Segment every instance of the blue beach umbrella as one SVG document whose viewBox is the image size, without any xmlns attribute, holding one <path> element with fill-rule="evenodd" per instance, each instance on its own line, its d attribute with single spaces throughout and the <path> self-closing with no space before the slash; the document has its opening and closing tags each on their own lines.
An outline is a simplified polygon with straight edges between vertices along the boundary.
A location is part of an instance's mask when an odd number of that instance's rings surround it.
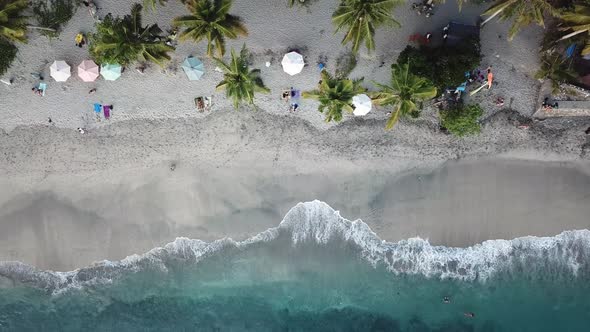
<svg viewBox="0 0 590 332">
<path fill-rule="evenodd" d="M 102 64 L 101 67 L 100 73 L 103 77 L 106 80 L 113 81 L 118 79 L 121 75 L 122 68 L 121 65 L 117 64 Z"/>
<path fill-rule="evenodd" d="M 198 80 L 202 77 L 205 71 L 203 63 L 198 59 L 192 56 L 188 56 L 182 64 L 182 68 L 190 81 Z"/>
</svg>

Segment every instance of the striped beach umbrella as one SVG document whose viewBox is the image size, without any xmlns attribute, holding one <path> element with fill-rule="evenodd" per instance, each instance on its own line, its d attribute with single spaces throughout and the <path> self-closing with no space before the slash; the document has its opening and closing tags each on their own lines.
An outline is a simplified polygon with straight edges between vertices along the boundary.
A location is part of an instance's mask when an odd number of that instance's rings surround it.
<svg viewBox="0 0 590 332">
<path fill-rule="evenodd" d="M 78 76 L 85 82 L 91 82 L 96 80 L 99 76 L 99 68 L 97 64 L 93 61 L 91 60 L 84 60 L 78 67 Z"/>
<path fill-rule="evenodd" d="M 50 67 L 50 75 L 55 81 L 60 82 L 65 82 L 71 75 L 71 68 L 65 61 L 57 60 L 59 61 L 54 61 L 54 62 Z"/>
<path fill-rule="evenodd" d="M 103 77 L 106 80 L 113 81 L 118 79 L 121 75 L 122 69 L 121 65 L 114 63 L 116 64 L 102 64 L 100 69 L 100 73 Z"/>
<path fill-rule="evenodd" d="M 198 80 L 202 77 L 205 71 L 203 63 L 198 59 L 192 56 L 188 56 L 182 64 L 182 68 L 190 81 Z"/>
</svg>

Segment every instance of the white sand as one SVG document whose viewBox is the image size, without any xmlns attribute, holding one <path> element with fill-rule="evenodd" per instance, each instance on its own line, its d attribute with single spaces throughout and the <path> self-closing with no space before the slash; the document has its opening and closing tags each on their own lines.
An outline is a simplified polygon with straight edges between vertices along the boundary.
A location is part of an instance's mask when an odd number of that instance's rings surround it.
<svg viewBox="0 0 590 332">
<path fill-rule="evenodd" d="M 338 1 L 320 1 L 307 9 L 288 9 L 281 0 L 236 0 L 233 12 L 243 17 L 251 36 L 229 44 L 238 48 L 244 41 L 255 54 L 252 65 L 262 69 L 263 79 L 273 93 L 256 97 L 259 109 L 234 111 L 214 87 L 221 78 L 210 60 L 203 57 L 208 71 L 202 81 L 189 82 L 181 71 L 170 77 L 153 66 L 142 75 L 129 68 L 118 82 L 83 83 L 74 76 L 66 83 L 49 82 L 47 97 L 32 96 L 30 89 L 35 82 L 29 73 L 46 69 L 53 59 L 64 59 L 74 66 L 87 57 L 87 50 L 74 47 L 73 38 L 78 31 L 91 31 L 89 16 L 82 7 L 55 41 L 33 34 L 29 44 L 21 46 L 18 59 L 5 78 L 15 77 L 15 85 L 0 85 L 0 208 L 0 260 L 20 260 L 43 268 L 70 269 L 101 259 L 119 259 L 133 253 L 140 253 L 181 236 L 210 240 L 225 236 L 241 238 L 277 224 L 287 210 L 300 201 L 325 200 L 349 219 L 361 218 L 383 237 L 392 240 L 419 235 L 441 244 L 465 245 L 491 238 L 510 238 L 526 234 L 551 235 L 570 228 L 588 228 L 588 177 L 582 173 L 587 167 L 585 124 L 579 120 L 536 123 L 527 131 L 516 128 L 523 115 L 532 115 L 539 82 L 530 78 L 538 62 L 536 50 L 540 29 L 526 29 L 510 44 L 504 39 L 508 25 L 491 22 L 482 32 L 483 68 L 492 65 L 499 84 L 475 97 L 487 108 L 482 135 L 461 140 L 439 133 L 435 112 L 427 110 L 421 120 L 404 120 L 392 131 L 384 132 L 386 112 L 379 109 L 362 118 L 347 117 L 340 125 L 326 124 L 313 102 L 305 101 L 299 112 L 289 113 L 280 98 L 281 89 L 292 87 L 304 90 L 313 88 L 319 76 L 315 63 L 320 54 L 328 57 L 328 69 L 345 49 L 340 46 L 341 33 L 334 36 L 329 18 Z M 407 37 L 414 32 L 436 31 L 458 15 L 455 2 L 449 1 L 430 20 L 415 15 L 407 5 L 395 12 L 404 27 L 398 30 L 378 30 L 375 54 L 361 54 L 354 76 L 383 82 L 389 78 L 389 66 L 406 44 Z M 575 170 L 573 164 L 519 164 L 509 167 L 494 161 L 454 166 L 418 178 L 415 172 L 426 173 L 450 159 L 499 154 L 514 159 L 554 160 L 581 163 Z M 281 71 L 279 59 L 290 46 L 303 49 L 309 63 L 302 74 L 291 77 Z M 115 106 L 111 121 L 96 122 L 92 110 L 92 102 L 111 103 Z M 192 99 L 199 95 L 214 95 L 215 106 L 210 115 L 195 112 Z M 163 28 L 174 17 L 182 14 L 184 9 L 173 1 L 156 14 Z M 98 1 L 100 14 L 129 12 L 126 1 Z M 180 44 L 173 61 L 180 62 L 187 54 L 203 55 L 204 45 Z M 459 21 L 473 22 L 482 8 L 466 5 Z M 501 111 L 490 103 L 499 95 L 503 96 L 515 112 Z M 81 136 L 74 128 L 87 127 L 87 134 Z M 51 117 L 56 126 L 48 126 L 46 117 Z M 178 165 L 173 173 L 168 168 L 172 162 Z M 90 88 L 98 88 L 92 96 L 87 93 Z M 146 15 L 147 24 L 155 15 Z M 273 66 L 263 67 L 272 58 Z"/>
</svg>

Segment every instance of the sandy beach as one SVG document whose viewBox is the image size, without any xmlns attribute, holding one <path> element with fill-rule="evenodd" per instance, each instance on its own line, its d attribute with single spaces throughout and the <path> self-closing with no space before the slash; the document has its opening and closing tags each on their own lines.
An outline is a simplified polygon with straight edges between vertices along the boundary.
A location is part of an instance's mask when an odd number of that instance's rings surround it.
<svg viewBox="0 0 590 332">
<path fill-rule="evenodd" d="M 28 44 L 19 46 L 19 57 L 5 77 L 15 79 L 14 85 L 0 85 L 0 226 L 0 261 L 22 261 L 42 269 L 71 270 L 102 259 L 116 260 L 160 246 L 180 236 L 210 241 L 228 236 L 240 240 L 277 225 L 287 211 L 299 202 L 319 199 L 336 209 L 347 219 L 363 219 L 381 238 L 392 241 L 418 236 L 440 245 L 467 246 L 490 239 L 509 239 L 525 235 L 552 236 L 564 230 L 590 228 L 590 138 L 584 134 L 590 119 L 553 118 L 540 122 L 529 120 L 536 108 L 540 83 L 532 77 L 538 65 L 537 49 L 541 28 L 525 28 L 511 43 L 504 38 L 509 25 L 492 21 L 481 31 L 482 67 L 493 65 L 499 85 L 473 98 L 485 108 L 482 135 L 460 139 L 441 133 L 435 109 L 426 109 L 419 120 L 404 120 L 391 131 L 385 131 L 386 109 L 376 109 L 363 118 L 346 116 L 343 122 L 326 124 L 315 102 L 305 101 L 298 112 L 289 112 L 279 93 L 285 88 L 312 89 L 320 76 L 315 64 L 319 56 L 326 56 L 329 70 L 346 48 L 340 46 L 341 34 L 334 35 L 330 17 L 338 1 L 319 1 L 307 9 L 289 8 L 281 1 L 236 0 L 232 11 L 241 16 L 250 30 L 250 36 L 227 44 L 238 49 L 245 42 L 253 54 L 253 67 L 262 68 L 262 77 L 272 93 L 256 97 L 257 110 L 234 110 L 221 92 L 213 91 L 222 76 L 204 55 L 204 44 L 181 43 L 172 57 L 176 67 L 189 53 L 203 58 L 207 72 L 201 81 L 189 82 L 182 71 L 164 73 L 153 64 L 143 75 L 128 67 L 120 81 L 85 83 L 73 77 L 66 83 L 50 82 L 46 97 L 31 96 L 32 72 L 46 72 L 51 61 L 61 58 L 74 66 L 88 57 L 87 50 L 74 47 L 73 36 L 79 31 L 90 32 L 92 22 L 82 6 L 57 39 L 49 39 L 33 33 Z M 460 15 L 455 2 L 448 1 L 431 20 L 416 16 L 408 3 L 394 11 L 403 27 L 397 30 L 380 29 L 376 36 L 377 49 L 372 55 L 362 51 L 352 77 L 364 77 L 368 88 L 371 81 L 385 82 L 390 76 L 389 66 L 406 45 L 409 34 L 436 31 L 452 19 L 473 23 L 485 7 L 466 5 Z M 290 47 L 302 50 L 308 63 L 302 74 L 292 77 L 282 72 L 279 59 Z M 157 20 L 165 30 L 171 19 L 184 13 L 182 5 L 172 0 L 156 14 L 145 14 L 147 23 Z M 127 13 L 130 5 L 125 1 L 99 0 L 99 15 Z M 97 121 L 92 111 L 92 102 L 114 104 L 112 119 Z M 193 105 L 194 96 L 213 95 L 214 107 L 210 113 L 197 113 Z M 499 96 L 510 102 L 502 110 L 492 103 Z M 85 135 L 78 134 L 77 127 L 87 128 Z M 517 128 L 526 122 L 528 129 Z"/>
</svg>

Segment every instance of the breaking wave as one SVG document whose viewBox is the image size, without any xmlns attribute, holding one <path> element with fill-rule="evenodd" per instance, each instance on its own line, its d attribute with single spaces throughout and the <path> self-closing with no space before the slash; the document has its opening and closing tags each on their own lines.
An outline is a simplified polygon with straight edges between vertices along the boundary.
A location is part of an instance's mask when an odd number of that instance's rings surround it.
<svg viewBox="0 0 590 332">
<path fill-rule="evenodd" d="M 590 275 L 590 230 L 566 231 L 554 237 L 539 237 L 529 236 L 508 240 L 491 240 L 466 248 L 457 248 L 431 245 L 426 239 L 412 238 L 393 243 L 382 240 L 361 220 L 348 221 L 325 203 L 317 200 L 312 202 L 299 203 L 289 211 L 280 224 L 244 241 L 237 241 L 227 238 L 208 243 L 203 241 L 180 237 L 163 247 L 153 249 L 142 255 L 132 255 L 120 261 L 101 261 L 87 267 L 68 272 L 41 271 L 29 265 L 18 262 L 0 262 L 0 275 L 13 281 L 30 285 L 56 293 L 69 289 L 110 282 L 125 274 L 151 269 L 166 271 L 173 262 L 179 262 L 197 264 L 202 260 L 229 250 L 241 251 L 279 239 L 290 238 L 292 246 L 297 247 L 311 244 L 324 245 L 333 242 L 344 241 L 355 249 L 362 258 L 374 266 L 382 266 L 394 274 L 421 275 L 430 278 L 437 278 L 484 282 L 490 278 L 515 275 L 541 279 L 556 279 Z"/>
</svg>

